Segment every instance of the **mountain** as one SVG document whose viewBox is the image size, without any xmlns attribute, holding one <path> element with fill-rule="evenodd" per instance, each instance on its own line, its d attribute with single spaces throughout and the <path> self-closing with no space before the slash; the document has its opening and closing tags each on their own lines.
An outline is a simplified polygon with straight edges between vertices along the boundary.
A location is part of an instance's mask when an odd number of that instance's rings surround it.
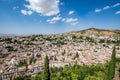
<svg viewBox="0 0 120 80">
<path fill-rule="evenodd" d="M 85 29 L 85 30 L 79 30 L 79 31 L 70 31 L 70 32 L 65 32 L 65 33 L 62 33 L 62 35 L 76 35 L 76 36 L 78 35 L 78 36 L 91 36 L 91 35 L 94 35 L 94 36 L 116 36 L 116 37 L 119 37 L 120 36 L 120 30 L 107 30 L 107 29 L 89 28 L 89 29 Z M 30 35 L 2 34 L 2 33 L 0 33 L 0 37 L 12 37 L 12 36 L 30 36 Z M 38 35 L 38 34 L 34 34 L 34 35 Z M 59 34 L 56 34 L 56 35 L 59 35 Z M 43 36 L 44 34 L 42 34 Z M 33 36 L 31 35 L 31 36 Z M 40 34 L 41 35 L 41 34 Z M 51 34 L 52 35 L 52 34 Z"/>
<path fill-rule="evenodd" d="M 120 35 L 120 30 L 112 30 L 100 29 L 94 28 L 90 28 L 88 29 L 77 31 L 73 31 L 65 33 L 65 34 L 72 35 L 73 35 L 73 34 L 77 36 L 77 35 L 81 36 L 79 35 L 84 36 L 88 36 L 92 35 L 97 36 L 114 36 L 119 37 Z"/>
</svg>

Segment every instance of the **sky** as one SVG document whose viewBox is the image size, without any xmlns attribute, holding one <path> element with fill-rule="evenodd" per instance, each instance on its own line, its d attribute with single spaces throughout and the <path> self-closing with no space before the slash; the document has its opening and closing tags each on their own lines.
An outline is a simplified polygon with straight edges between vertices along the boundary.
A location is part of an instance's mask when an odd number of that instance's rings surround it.
<svg viewBox="0 0 120 80">
<path fill-rule="evenodd" d="M 54 34 L 66 32 L 71 31 L 76 31 L 85 29 L 90 28 L 112 29 L 120 29 L 120 0 L 0 0 L 0 33 L 9 34 L 21 34 L 19 35 L 26 34 Z"/>
</svg>

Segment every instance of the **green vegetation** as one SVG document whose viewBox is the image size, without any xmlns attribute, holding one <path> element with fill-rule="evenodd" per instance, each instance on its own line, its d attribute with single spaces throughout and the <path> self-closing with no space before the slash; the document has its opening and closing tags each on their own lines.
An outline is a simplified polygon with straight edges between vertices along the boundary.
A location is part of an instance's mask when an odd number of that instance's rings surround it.
<svg viewBox="0 0 120 80">
<path fill-rule="evenodd" d="M 12 46 L 8 46 L 6 47 L 5 47 L 9 52 L 12 51 L 14 51 L 14 48 Z"/>
<path fill-rule="evenodd" d="M 86 41 L 90 42 L 94 42 L 94 39 L 89 37 L 86 37 Z"/>
<path fill-rule="evenodd" d="M 116 76 L 120 78 L 120 63 L 120 58 L 117 58 L 116 61 L 116 72 L 117 74 L 115 75 L 119 75 L 119 76 Z"/>
<path fill-rule="evenodd" d="M 104 39 L 100 39 L 99 43 L 105 43 L 105 40 Z"/>
<path fill-rule="evenodd" d="M 6 38 L 2 40 L 9 44 L 10 43 L 12 43 L 12 38 Z"/>
<path fill-rule="evenodd" d="M 25 60 L 20 62 L 19 61 L 18 67 L 27 66 L 27 62 Z"/>
<path fill-rule="evenodd" d="M 107 73 L 106 75 L 108 64 L 107 62 L 106 64 L 102 65 L 103 64 L 99 64 L 90 66 L 82 66 L 78 65 L 70 66 L 66 66 L 63 68 L 51 68 L 50 71 L 51 73 L 50 80 L 106 80 L 107 78 Z M 42 74 L 44 73 L 39 73 L 41 74 L 36 75 L 34 79 L 32 80 L 38 80 L 38 79 L 41 80 L 46 80 L 41 78 L 43 77 L 40 78 L 39 77 L 44 75 Z"/>
<path fill-rule="evenodd" d="M 39 58 L 41 57 L 41 54 L 37 54 L 36 57 Z"/>
<path fill-rule="evenodd" d="M 44 80 L 50 80 L 50 76 L 49 65 L 49 61 L 48 56 L 45 57 L 45 61 L 44 64 L 45 62 L 44 67 Z"/>
<path fill-rule="evenodd" d="M 116 58 L 116 62 L 120 62 L 120 58 Z"/>
<path fill-rule="evenodd" d="M 116 56 L 115 47 L 114 47 L 111 58 L 111 61 L 109 62 L 108 73 L 108 79 L 111 80 L 114 78 L 115 70 L 116 60 Z"/>
<path fill-rule="evenodd" d="M 114 76 L 115 72 L 116 57 L 115 48 L 114 48 L 112 53 L 111 60 L 110 62 L 106 62 L 105 64 L 100 64 L 88 66 L 83 65 L 83 66 L 78 65 L 70 66 L 66 66 L 63 68 L 51 68 L 50 71 L 50 79 L 53 80 L 112 80 Z M 32 79 L 34 80 L 38 80 L 38 79 L 35 78 L 38 77 L 43 76 L 43 73 L 41 73 L 39 74 Z M 39 80 L 45 80 L 41 77 Z M 78 55 L 77 52 L 76 55 Z"/>
<path fill-rule="evenodd" d="M 15 80 L 31 80 L 31 76 L 29 75 L 27 76 L 21 76 L 14 79 Z M 11 78 L 10 80 L 12 80 Z"/>
<path fill-rule="evenodd" d="M 31 80 L 112 80 L 114 77 L 115 73 L 116 57 L 115 46 L 112 53 L 111 59 L 110 61 L 105 63 L 106 64 L 99 64 L 88 66 L 84 65 L 82 66 L 78 65 L 70 66 L 65 66 L 64 68 L 60 67 L 62 68 L 49 68 L 49 61 L 48 56 L 45 57 L 44 72 L 42 72 L 38 74 L 34 77 L 33 76 Z M 27 80 L 25 79 L 20 79 L 23 80 Z M 77 52 L 76 55 L 77 56 L 78 56 Z M 117 60 L 119 60 L 118 58 Z"/>
<path fill-rule="evenodd" d="M 75 57 L 78 58 L 79 58 L 79 56 L 78 52 L 77 52 Z"/>
</svg>

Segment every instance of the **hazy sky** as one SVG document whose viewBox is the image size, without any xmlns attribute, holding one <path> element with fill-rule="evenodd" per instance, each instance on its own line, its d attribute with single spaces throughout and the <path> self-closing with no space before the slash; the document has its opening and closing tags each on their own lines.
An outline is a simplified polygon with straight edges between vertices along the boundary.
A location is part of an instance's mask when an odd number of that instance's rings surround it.
<svg viewBox="0 0 120 80">
<path fill-rule="evenodd" d="M 11 34 L 39 34 L 58 33 L 62 33 L 62 32 L 78 30 L 84 29 L 92 27 L 106 29 L 120 29 L 120 0 L 0 0 L 0 33 Z"/>
</svg>

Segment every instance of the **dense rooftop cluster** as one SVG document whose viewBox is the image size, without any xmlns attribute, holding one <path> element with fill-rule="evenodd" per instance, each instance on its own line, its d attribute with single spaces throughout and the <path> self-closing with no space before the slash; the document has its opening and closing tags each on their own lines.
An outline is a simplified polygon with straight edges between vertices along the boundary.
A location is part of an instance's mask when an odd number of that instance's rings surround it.
<svg viewBox="0 0 120 80">
<path fill-rule="evenodd" d="M 65 33 L 61 34 L 43 35 L 35 35 L 22 37 L 18 36 L 10 37 L 6 37 L 0 38 L 0 74 L 4 74 L 5 76 L 1 76 L 6 79 L 6 74 L 8 76 L 14 75 L 15 76 L 23 75 L 23 73 L 27 71 L 29 73 L 28 74 L 32 75 L 42 71 L 42 70 L 44 63 L 44 59 L 47 54 L 50 60 L 50 67 L 63 67 L 66 65 L 72 65 L 72 66 L 76 64 L 83 65 L 93 65 L 99 63 L 105 63 L 105 62 L 110 60 L 113 48 L 116 43 L 120 43 L 120 35 L 119 31 L 112 31 L 93 29 L 94 28 L 86 30 L 81 31 Z M 117 53 L 119 53 L 118 56 L 120 56 L 120 54 L 119 45 L 116 46 L 118 46 L 118 50 Z M 17 72 L 19 73 L 19 75 L 14 73 Z"/>
</svg>

